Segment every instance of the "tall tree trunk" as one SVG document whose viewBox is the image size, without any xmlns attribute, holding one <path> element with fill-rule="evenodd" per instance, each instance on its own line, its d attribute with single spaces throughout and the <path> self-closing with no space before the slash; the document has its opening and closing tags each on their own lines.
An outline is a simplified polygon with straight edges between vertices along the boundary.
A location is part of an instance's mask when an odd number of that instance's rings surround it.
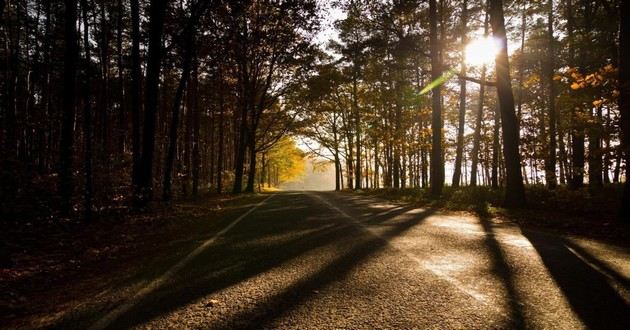
<svg viewBox="0 0 630 330">
<path fill-rule="evenodd" d="M 507 42 L 503 10 L 503 0 L 490 0 L 490 19 L 494 37 L 501 41 L 501 49 L 495 60 L 496 70 L 498 99 L 500 105 L 503 136 L 503 150 L 506 168 L 506 193 L 504 203 L 505 207 L 520 207 L 526 204 L 525 192 L 520 167 L 519 140 L 519 134 L 514 105 L 514 98 L 512 93 L 507 46 Z"/>
<path fill-rule="evenodd" d="M 458 187 L 460 184 L 462 160 L 463 155 L 466 105 L 466 81 L 464 77 L 466 74 L 466 65 L 464 57 L 465 49 L 467 42 L 466 34 L 467 30 L 467 0 L 462 1 L 461 32 L 461 45 L 462 57 L 460 73 L 461 73 L 460 83 L 459 116 L 457 139 L 456 156 L 452 184 L 454 187 Z"/>
<path fill-rule="evenodd" d="M 126 106 L 125 83 L 123 64 L 123 45 L 122 47 L 123 40 L 122 36 L 123 32 L 123 26 L 124 6 L 122 0 L 117 0 L 117 33 L 116 37 L 117 49 L 117 67 L 118 73 L 119 87 L 118 127 L 118 134 L 117 151 L 119 158 L 123 155 L 125 150 L 126 134 L 127 130 L 126 117 Z"/>
<path fill-rule="evenodd" d="M 547 58 L 546 78 L 548 86 L 548 100 L 549 122 L 549 153 L 545 165 L 546 172 L 545 175 L 548 189 L 555 189 L 557 185 L 556 168 L 556 149 L 557 145 L 556 134 L 556 115 L 555 102 L 554 73 L 554 68 L 555 64 L 554 57 L 555 56 L 554 49 L 553 22 L 553 0 L 548 0 L 547 4 L 548 8 L 548 48 L 549 54 Z"/>
<path fill-rule="evenodd" d="M 481 82 L 479 92 L 479 100 L 476 117 L 475 128 L 473 139 L 473 144 L 470 183 L 471 186 L 477 186 L 477 176 L 479 160 L 480 147 L 481 135 L 481 131 L 483 123 L 483 114 L 485 91 L 485 87 L 486 69 L 485 64 L 481 70 Z"/>
<path fill-rule="evenodd" d="M 589 164 L 588 171 L 589 177 L 588 179 L 590 187 L 602 187 L 602 156 L 601 143 L 602 123 L 601 118 L 602 108 L 600 104 L 595 110 L 595 114 L 592 114 L 592 122 L 588 137 L 589 144 L 588 163 Z"/>
<path fill-rule="evenodd" d="M 441 102 L 441 85 L 436 85 L 432 91 L 432 122 L 431 126 L 432 132 L 431 165 L 431 196 L 436 197 L 441 195 L 444 182 L 444 166 L 442 150 L 442 125 Z M 441 77 L 442 73 L 442 67 L 440 59 L 440 46 L 437 34 L 437 7 L 436 0 L 429 0 L 430 39 L 431 59 L 431 67 L 432 81 L 435 81 Z"/>
<path fill-rule="evenodd" d="M 219 70 L 219 112 L 219 134 L 217 168 L 217 173 L 216 177 L 217 183 L 217 193 L 222 194 L 222 184 L 224 144 L 224 110 L 225 106 L 224 101 L 224 80 L 221 67 Z"/>
<path fill-rule="evenodd" d="M 492 188 L 497 189 L 499 186 L 499 175 L 498 171 L 499 165 L 500 141 L 501 112 L 500 111 L 500 102 L 498 102 L 495 108 L 494 117 L 493 140 L 492 160 L 491 184 Z"/>
<path fill-rule="evenodd" d="M 572 158 L 572 175 L 571 188 L 576 189 L 582 187 L 584 183 L 584 170 L 585 136 L 584 127 L 580 116 L 576 112 L 575 107 L 572 111 Z M 574 27 L 572 7 L 572 0 L 567 0 L 567 37 L 569 41 L 569 60 L 570 66 L 575 67 L 574 58 L 573 54 L 574 50 L 574 42 L 573 31 Z M 586 55 L 584 49 L 581 55 L 582 59 Z"/>
<path fill-rule="evenodd" d="M 71 200 L 73 191 L 72 168 L 74 149 L 75 99 L 75 93 L 76 75 L 78 55 L 78 39 L 76 26 L 77 16 L 77 0 L 65 0 L 65 14 L 64 31 L 65 39 L 64 66 L 64 80 L 62 100 L 62 126 L 60 142 L 59 191 L 61 199 L 60 209 L 62 216 L 69 216 L 71 209 Z"/>
<path fill-rule="evenodd" d="M 132 187 L 135 201 L 140 198 L 139 182 L 140 176 L 140 171 L 141 149 L 142 145 L 141 140 L 141 107 L 140 94 L 141 82 L 140 45 L 140 22 L 139 5 L 138 0 L 130 0 L 132 49 L 131 50 L 131 82 L 130 86 L 131 106 L 132 128 Z"/>
<path fill-rule="evenodd" d="M 6 99 L 4 113 L 0 113 L 0 139 L 2 139 L 2 129 L 4 128 L 5 135 L 1 145 L 3 148 L 0 153 L 3 169 L 9 169 L 15 167 L 18 154 L 17 150 L 18 140 L 17 118 L 18 86 L 20 59 L 20 31 L 22 27 L 21 21 L 21 2 L 15 2 L 15 18 L 11 18 L 11 3 L 8 4 L 7 19 L 7 24 L 3 26 L 6 59 L 4 71 L 1 75 L 7 80 L 3 83 L 6 90 L 3 98 Z M 8 171 L 3 171 L 1 179 L 4 187 L 9 189 L 7 196 L 13 196 L 17 191 L 19 183 L 14 175 Z"/>
<path fill-rule="evenodd" d="M 233 193 L 242 193 L 242 184 L 244 172 L 244 163 L 247 150 L 248 136 L 248 127 L 247 123 L 249 107 L 248 94 L 252 91 L 249 91 L 249 82 L 246 80 L 242 82 L 242 94 L 240 108 L 240 128 L 238 132 L 238 138 L 235 162 L 235 178 L 233 190 Z M 247 73 L 241 74 L 247 79 Z M 242 66 L 246 68 L 246 65 Z"/>
<path fill-rule="evenodd" d="M 92 176 L 92 135 L 91 124 L 92 120 L 91 97 L 91 60 L 89 38 L 88 9 L 87 0 L 81 0 L 82 15 L 83 21 L 83 42 L 85 58 L 84 57 L 85 69 L 84 67 L 85 74 L 83 88 L 84 109 L 83 114 L 83 119 L 84 149 L 85 147 L 84 162 L 85 190 L 84 193 L 84 215 L 86 220 L 90 220 L 92 213 L 93 179 Z"/>
<path fill-rule="evenodd" d="M 158 103 L 158 97 L 162 55 L 163 50 L 162 39 L 164 17 L 167 5 L 167 1 L 163 0 L 151 0 L 149 12 L 149 39 L 146 75 L 145 103 L 144 110 L 143 145 L 139 171 L 139 181 L 138 179 L 139 192 L 136 206 L 141 208 L 146 206 L 153 196 L 153 166 L 155 143 L 155 128 Z"/>
<path fill-rule="evenodd" d="M 164 164 L 163 196 L 162 197 L 163 201 L 167 202 L 172 199 L 172 175 L 178 141 L 178 134 L 180 115 L 180 111 L 183 95 L 185 89 L 190 75 L 191 67 L 191 63 L 193 55 L 193 39 L 194 37 L 192 31 L 187 30 L 183 37 L 186 39 L 183 51 L 182 74 L 178 85 L 173 103 L 170 129 L 169 136 L 168 149 Z"/>
<path fill-rule="evenodd" d="M 244 170 L 244 165 L 245 157 L 247 149 L 246 139 L 247 129 L 246 118 L 241 118 L 241 128 L 239 133 L 236 153 L 235 166 L 235 178 L 233 190 L 233 193 L 238 193 L 242 192 L 242 185 Z"/>
<path fill-rule="evenodd" d="M 357 81 L 358 69 L 356 63 L 354 63 L 353 71 L 352 92 L 352 104 L 355 130 L 356 134 L 356 147 L 357 155 L 356 159 L 355 178 L 355 189 L 361 189 L 361 177 L 362 173 L 361 156 L 361 118 L 360 111 L 358 105 L 358 98 Z"/>
<path fill-rule="evenodd" d="M 192 189 L 191 191 L 193 196 L 197 196 L 199 188 L 200 162 L 200 123 L 201 119 L 200 112 L 198 108 L 198 62 L 195 56 L 193 60 L 192 74 L 191 81 L 189 88 L 188 99 L 189 103 L 188 107 L 191 112 L 193 124 L 192 125 L 192 155 L 191 159 L 192 163 L 191 173 L 192 177 Z"/>
<path fill-rule="evenodd" d="M 619 215 L 619 219 L 629 224 L 630 220 L 630 181 L 628 177 L 628 167 L 630 163 L 630 62 L 630 3 L 627 1 L 620 1 L 620 19 L 619 74 L 620 96 L 618 100 L 621 117 L 622 139 L 622 144 L 626 162 L 626 176 Z"/>
<path fill-rule="evenodd" d="M 567 181 L 568 166 L 567 165 L 567 154 L 564 137 L 565 135 L 563 130 L 559 130 L 558 135 L 559 156 L 560 164 L 559 168 L 560 172 L 560 184 L 564 185 Z"/>
<path fill-rule="evenodd" d="M 110 126 L 109 109 L 110 100 L 109 99 L 109 24 L 106 17 L 106 3 L 104 1 L 100 3 L 100 13 L 101 33 L 100 48 L 101 83 L 102 81 L 100 92 L 101 98 L 98 104 L 100 111 L 96 114 L 100 114 L 101 119 L 100 128 L 101 126 L 100 137 L 100 141 L 97 140 L 102 147 L 101 156 L 105 162 L 112 150 L 111 143 L 112 137 L 109 135 L 111 130 Z M 110 166 L 111 162 L 106 162 L 107 166 Z"/>
<path fill-rule="evenodd" d="M 252 132 L 250 133 L 249 142 L 249 161 L 248 178 L 246 187 L 245 192 L 249 193 L 253 193 L 254 191 L 255 175 L 256 171 L 257 161 L 256 140 L 255 131 L 252 127 Z"/>
</svg>

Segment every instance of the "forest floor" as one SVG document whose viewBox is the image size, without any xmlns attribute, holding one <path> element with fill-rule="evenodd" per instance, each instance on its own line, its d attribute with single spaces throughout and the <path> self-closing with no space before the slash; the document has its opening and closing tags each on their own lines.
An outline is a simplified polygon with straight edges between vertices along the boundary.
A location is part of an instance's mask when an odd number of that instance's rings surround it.
<svg viewBox="0 0 630 330">
<path fill-rule="evenodd" d="M 53 323 L 66 312 L 76 308 L 119 277 L 124 277 L 136 272 L 147 264 L 172 253 L 172 248 L 193 242 L 198 239 L 198 235 L 220 219 L 228 218 L 262 199 L 261 195 L 208 195 L 198 198 L 179 201 L 170 206 L 159 206 L 147 213 L 110 215 L 99 217 L 88 223 L 26 223 L 21 226 L 2 226 L 3 243 L 13 265 L 0 269 L 0 324 L 15 328 L 48 326 Z"/>
<path fill-rule="evenodd" d="M 580 258 L 587 258 L 600 272 L 620 283 L 623 298 L 630 289 L 630 264 L 623 262 L 630 253 L 630 228 L 614 222 L 614 212 L 590 207 L 598 207 L 616 191 L 574 193 L 562 191 L 552 196 L 535 189 L 527 190 L 533 207 L 512 212 L 495 206 L 500 193 L 481 188 L 456 192 L 447 190 L 443 200 L 430 201 L 416 190 L 383 190 L 337 193 L 299 193 L 275 192 L 278 196 L 250 215 L 218 242 L 173 276 L 166 291 L 142 300 L 140 310 L 122 315 L 120 326 L 147 324 L 160 328 L 190 321 L 190 326 L 244 326 L 257 324 L 266 312 L 285 321 L 267 319 L 269 325 L 313 324 L 325 327 L 330 323 L 308 323 L 309 313 L 302 310 L 299 319 L 284 320 L 281 316 L 291 300 L 302 300 L 302 294 L 315 297 L 331 283 L 345 283 L 345 273 L 331 273 L 325 265 L 331 259 L 333 269 L 344 269 L 335 260 L 353 270 L 356 254 L 370 253 L 384 241 L 395 247 L 393 260 L 385 261 L 380 256 L 368 263 L 384 274 L 363 273 L 358 281 L 348 284 L 353 296 L 342 299 L 360 299 L 372 289 L 353 287 L 358 284 L 381 288 L 372 281 L 390 271 L 388 262 L 408 264 L 410 258 L 424 265 L 429 274 L 456 285 L 464 295 L 477 295 L 478 278 L 502 276 L 506 274 L 484 275 L 476 272 L 459 275 L 443 275 L 473 261 L 451 260 L 446 268 L 434 268 L 469 249 L 453 254 L 454 242 L 482 241 L 473 247 L 477 268 L 496 256 L 498 246 L 516 257 L 495 263 L 519 273 L 531 266 L 519 264 L 539 253 L 548 269 L 561 271 L 555 281 L 568 282 L 569 288 L 561 287 L 563 291 L 577 289 L 572 285 L 582 277 L 602 286 L 593 290 L 607 293 L 613 304 L 622 309 L 624 304 L 599 276 L 584 269 Z M 127 302 L 144 286 L 152 283 L 195 249 L 267 198 L 267 194 L 213 196 L 180 201 L 168 207 L 160 207 L 149 213 L 104 217 L 85 224 L 45 227 L 7 228 L 3 233 L 13 265 L 0 271 L 0 324 L 7 328 L 86 327 Z M 472 310 L 466 310 L 475 318 L 465 321 L 457 317 L 447 322 L 455 327 L 487 325 L 491 327 L 528 324 L 523 315 L 505 319 L 506 314 L 522 313 L 506 310 L 497 314 L 486 306 L 480 309 L 492 315 L 487 324 Z M 595 325 L 603 321 L 585 307 L 596 293 L 587 293 L 585 298 L 567 291 L 570 304 L 577 304 L 578 312 L 586 313 L 586 324 Z M 264 305 L 275 301 L 277 294 L 256 298 L 266 287 L 288 284 L 286 300 L 277 306 Z M 345 325 L 356 328 L 386 326 L 392 320 L 376 318 L 372 323 L 348 319 Z M 166 311 L 193 304 L 202 301 L 202 311 L 189 311 L 163 320 Z M 553 311 L 548 315 L 532 317 L 538 325 L 553 325 Z M 283 279 L 306 275 L 306 288 Z M 410 319 L 398 325 L 432 325 L 426 320 Z M 216 298 L 233 287 L 240 294 L 235 298 Z M 301 273 L 316 269 L 322 265 L 321 280 Z M 442 306 L 448 310 L 464 303 L 461 297 Z M 561 253 L 571 264 L 558 266 L 555 254 Z M 402 306 L 399 313 L 413 312 L 418 306 Z M 577 272 L 576 280 L 565 278 L 564 272 Z M 414 244 L 430 244 L 430 250 L 417 249 Z M 344 318 L 348 312 L 321 302 L 325 308 L 337 308 Z M 413 267 L 396 276 L 412 276 Z M 521 249 L 528 240 L 536 249 Z M 385 307 L 374 301 L 367 309 Z M 390 237 L 389 228 L 402 230 Z M 375 240 L 372 231 L 386 235 Z M 438 308 L 427 298 L 427 308 Z M 568 205 L 558 205 L 568 198 L 573 201 Z M 172 302 L 165 306 L 163 294 Z M 501 304 L 511 304 L 510 297 Z M 200 290 L 209 294 L 201 298 Z M 246 313 L 240 309 L 255 308 Z M 415 289 L 431 291 L 436 288 Z"/>
</svg>

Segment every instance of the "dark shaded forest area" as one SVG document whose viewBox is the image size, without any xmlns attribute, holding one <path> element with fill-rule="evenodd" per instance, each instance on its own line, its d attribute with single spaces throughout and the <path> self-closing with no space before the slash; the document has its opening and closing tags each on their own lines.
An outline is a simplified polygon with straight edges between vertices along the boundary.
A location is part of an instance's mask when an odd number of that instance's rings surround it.
<svg viewBox="0 0 630 330">
<path fill-rule="evenodd" d="M 92 213 L 133 206 L 143 210 L 151 200 L 169 201 L 176 195 L 197 195 L 200 191 L 233 192 L 254 192 L 256 168 L 261 181 L 277 181 L 279 168 L 263 156 L 288 130 L 296 115 L 278 101 L 303 80 L 314 62 L 315 47 L 311 40 L 319 21 L 315 1 L 289 2 L 275 6 L 261 6 L 245 2 L 197 1 L 196 2 L 122 1 L 2 1 L 2 160 L 2 215 L 20 217 L 26 213 L 36 216 L 61 215 L 90 217 Z"/>
</svg>

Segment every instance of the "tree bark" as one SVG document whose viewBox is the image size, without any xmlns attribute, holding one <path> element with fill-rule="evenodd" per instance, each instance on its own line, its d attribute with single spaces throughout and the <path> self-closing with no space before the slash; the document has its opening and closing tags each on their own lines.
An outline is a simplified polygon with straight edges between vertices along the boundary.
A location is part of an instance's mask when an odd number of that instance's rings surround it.
<svg viewBox="0 0 630 330">
<path fill-rule="evenodd" d="M 71 202 L 73 190 L 72 167 L 74 152 L 75 97 L 76 74 L 78 55 L 78 39 L 76 26 L 77 16 L 77 0 L 65 0 L 65 14 L 64 31 L 65 39 L 64 66 L 64 80 L 62 100 L 62 128 L 60 142 L 59 191 L 61 199 L 60 210 L 62 216 L 69 216 L 72 207 Z"/>
<path fill-rule="evenodd" d="M 162 40 L 163 26 L 164 18 L 167 5 L 167 1 L 163 0 L 151 0 L 149 12 L 149 39 L 146 75 L 146 83 L 144 113 L 144 125 L 143 129 L 142 154 L 140 160 L 138 186 L 139 190 L 136 206 L 140 208 L 146 207 L 153 195 L 153 166 L 155 143 L 155 129 L 158 100 L 159 84 L 163 49 Z"/>
<path fill-rule="evenodd" d="M 140 172 L 141 148 L 142 147 L 141 138 L 141 104 L 140 97 L 141 82 L 140 45 L 140 22 L 139 5 L 138 0 L 130 0 L 132 49 L 131 50 L 131 79 L 130 90 L 131 106 L 132 128 L 132 188 L 136 201 L 140 196 L 139 186 Z"/>
<path fill-rule="evenodd" d="M 357 65 L 358 64 L 354 63 L 353 72 L 352 91 L 353 97 L 352 104 L 355 130 L 356 134 L 356 153 L 357 151 L 355 174 L 355 189 L 361 189 L 362 182 L 361 177 L 362 172 L 361 157 L 361 116 L 359 111 L 358 103 L 358 99 L 357 80 L 358 70 Z"/>
<path fill-rule="evenodd" d="M 556 168 L 556 149 L 557 145 L 556 134 L 556 115 L 555 102 L 554 73 L 554 67 L 555 63 L 554 58 L 555 54 L 554 49 L 553 22 L 553 0 L 548 0 L 547 4 L 548 8 L 548 48 L 549 54 L 547 60 L 546 78 L 548 86 L 548 100 L 549 122 L 549 153 L 545 165 L 546 172 L 545 174 L 547 186 L 550 189 L 555 189 L 557 185 Z"/>
<path fill-rule="evenodd" d="M 432 123 L 431 125 L 432 131 L 431 166 L 430 170 L 431 172 L 430 182 L 431 180 L 431 196 L 438 197 L 441 195 L 444 182 L 444 166 L 442 150 L 442 124 L 441 101 L 441 86 L 437 85 L 432 91 Z M 429 0 L 430 39 L 431 57 L 431 67 L 432 81 L 439 79 L 442 74 L 442 67 L 440 59 L 440 46 L 437 34 L 437 7 L 436 0 Z"/>
<path fill-rule="evenodd" d="M 224 110 L 225 106 L 224 101 L 224 80 L 221 67 L 219 70 L 219 112 L 219 140 L 217 162 L 217 173 L 216 177 L 217 183 L 217 187 L 216 191 L 220 194 L 222 193 L 222 180 L 223 164 L 224 142 Z"/>
<path fill-rule="evenodd" d="M 497 91 L 500 105 L 503 136 L 503 148 L 506 170 L 506 192 L 504 202 L 504 206 L 509 207 L 521 207 L 526 205 L 525 193 L 520 166 L 519 141 L 519 134 L 510 79 L 506 32 L 504 23 L 503 0 L 490 0 L 490 19 L 494 37 L 501 41 L 501 49 L 495 60 L 497 81 Z"/>
<path fill-rule="evenodd" d="M 124 154 L 125 148 L 127 127 L 126 120 L 126 106 L 125 83 L 123 64 L 123 49 L 122 44 L 123 24 L 124 6 L 121 0 L 117 0 L 117 33 L 116 37 L 117 49 L 117 65 L 119 85 L 118 116 L 118 132 L 117 153 L 120 158 Z"/>
<path fill-rule="evenodd" d="M 186 39 L 183 52 L 182 73 L 176 92 L 173 104 L 168 146 L 168 149 L 164 164 L 164 170 L 163 191 L 162 200 L 166 202 L 170 201 L 172 198 L 172 176 L 173 168 L 177 146 L 180 115 L 180 110 L 184 91 L 190 75 L 191 68 L 193 36 L 190 30 L 184 36 Z"/>
<path fill-rule="evenodd" d="M 455 166 L 453 176 L 452 185 L 457 188 L 460 184 L 462 160 L 463 156 L 466 106 L 466 80 L 460 77 L 460 83 L 459 116 L 456 153 Z M 461 30 L 461 43 L 462 59 L 460 72 L 462 77 L 466 75 L 466 65 L 464 57 L 465 48 L 467 43 L 466 33 L 467 27 L 467 0 L 463 0 L 462 5 Z"/>
<path fill-rule="evenodd" d="M 92 175 L 92 135 L 91 124 L 92 120 L 91 97 L 91 62 L 89 38 L 88 9 L 87 4 L 87 0 L 81 0 L 82 15 L 83 21 L 83 43 L 85 56 L 84 60 L 85 66 L 85 81 L 83 85 L 83 93 L 84 105 L 83 118 L 84 152 L 84 173 L 85 179 L 84 202 L 84 216 L 86 220 L 90 220 L 92 213 L 93 180 Z"/>
<path fill-rule="evenodd" d="M 628 171 L 627 167 L 630 162 L 630 62 L 630 3 L 627 1 L 620 1 L 620 35 L 619 58 L 619 74 L 620 96 L 618 100 L 621 117 L 622 139 L 622 145 L 626 161 L 626 176 L 619 215 L 619 219 L 624 222 L 630 223 L 630 181 L 628 178 Z"/>
<path fill-rule="evenodd" d="M 198 102 L 198 62 L 195 56 L 192 65 L 192 75 L 190 84 L 188 97 L 189 103 L 188 107 L 191 112 L 193 124 L 192 125 L 192 155 L 191 159 L 192 163 L 191 173 L 192 177 L 192 188 L 191 192 L 193 196 L 197 196 L 199 188 L 200 170 L 200 127 L 201 117 L 197 102 Z"/>
<path fill-rule="evenodd" d="M 574 108 L 572 111 L 572 158 L 572 174 L 571 187 L 576 190 L 584 185 L 584 165 L 585 161 L 584 157 L 585 151 L 585 133 L 582 121 Z M 572 0 L 567 0 L 567 37 L 569 41 L 569 60 L 570 66 L 575 67 L 574 58 L 573 54 L 574 50 L 574 46 L 573 31 L 574 27 L 572 7 Z M 583 58 L 586 55 L 584 50 L 581 57 Z"/>
</svg>

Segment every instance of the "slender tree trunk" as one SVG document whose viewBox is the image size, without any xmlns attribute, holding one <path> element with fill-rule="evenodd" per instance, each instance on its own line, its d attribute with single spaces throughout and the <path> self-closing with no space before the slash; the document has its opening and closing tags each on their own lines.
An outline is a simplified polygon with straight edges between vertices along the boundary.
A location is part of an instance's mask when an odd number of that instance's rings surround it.
<svg viewBox="0 0 630 330">
<path fill-rule="evenodd" d="M 217 193 L 222 194 L 222 179 L 223 165 L 224 143 L 224 127 L 225 123 L 224 116 L 224 110 L 225 106 L 224 101 L 224 80 L 221 68 L 219 68 L 219 112 L 219 138 L 217 166 L 217 174 L 216 178 L 217 182 Z"/>
<path fill-rule="evenodd" d="M 334 158 L 335 166 L 335 191 L 340 191 L 340 174 L 341 166 L 338 152 L 335 152 Z"/>
<path fill-rule="evenodd" d="M 123 64 L 123 55 L 122 40 L 123 26 L 124 6 L 122 0 L 117 0 L 117 34 L 116 38 L 117 48 L 117 65 L 119 86 L 118 124 L 118 133 L 117 152 L 120 158 L 124 154 L 127 128 L 126 119 L 126 106 L 125 83 Z"/>
<path fill-rule="evenodd" d="M 401 165 L 401 155 L 402 131 L 402 108 L 400 103 L 402 98 L 400 90 L 400 82 L 398 81 L 395 88 L 396 92 L 395 117 L 394 138 L 394 142 L 392 146 L 393 150 L 393 188 L 397 189 L 400 188 L 401 174 L 402 170 Z"/>
<path fill-rule="evenodd" d="M 545 165 L 546 172 L 545 175 L 548 189 L 555 189 L 557 185 L 556 168 L 556 149 L 557 145 L 556 134 L 556 114 L 555 103 L 554 70 L 555 63 L 554 59 L 555 55 L 554 49 L 553 22 L 553 0 L 548 0 L 547 4 L 548 8 L 548 44 L 549 54 L 547 58 L 547 67 L 546 78 L 548 86 L 548 99 L 549 121 L 549 153 Z"/>
<path fill-rule="evenodd" d="M 560 175 L 560 184 L 564 185 L 567 181 L 568 166 L 567 165 L 567 154 L 564 137 L 565 134 L 564 134 L 563 130 L 559 130 L 559 140 L 558 138 L 559 153 L 560 167 L 559 165 Z"/>
<path fill-rule="evenodd" d="M 588 136 L 589 145 L 588 160 L 588 181 L 590 187 L 602 187 L 602 161 L 601 138 L 601 133 L 602 127 L 601 116 L 602 108 L 600 104 L 595 110 L 595 114 L 592 114 L 593 119 Z"/>
<path fill-rule="evenodd" d="M 72 166 L 74 153 L 75 96 L 76 75 L 78 55 L 78 39 L 76 26 L 77 16 L 77 0 L 65 0 L 65 18 L 64 29 L 65 41 L 64 64 L 64 81 L 62 99 L 62 127 L 60 143 L 59 192 L 61 199 L 60 209 L 62 216 L 69 216 L 72 205 L 71 200 L 73 192 Z"/>
<path fill-rule="evenodd" d="M 620 220 L 627 223 L 630 222 L 630 181 L 628 177 L 628 167 L 630 163 L 630 62 L 630 3 L 627 1 L 620 1 L 620 27 L 619 66 L 619 74 L 620 96 L 618 100 L 621 117 L 622 139 L 622 147 L 625 154 L 626 164 L 626 176 L 619 215 Z"/>
<path fill-rule="evenodd" d="M 201 118 L 197 103 L 198 93 L 198 63 L 196 57 L 193 60 L 192 74 L 191 81 L 189 88 L 189 103 L 188 107 L 191 112 L 192 118 L 192 155 L 191 159 L 192 163 L 191 173 L 192 177 L 192 189 L 191 191 L 193 196 L 197 196 L 199 188 L 200 162 L 200 147 L 199 149 L 200 141 L 200 124 Z"/>
<path fill-rule="evenodd" d="M 509 68 L 509 61 L 507 49 L 507 42 L 503 10 L 503 0 L 490 0 L 490 19 L 494 37 L 501 41 L 501 49 L 496 58 L 496 66 L 497 88 L 498 96 L 501 112 L 501 117 L 503 136 L 503 148 L 504 158 L 506 162 L 506 193 L 504 203 L 505 207 L 518 207 L 526 205 L 525 192 L 520 167 L 519 140 L 519 134 L 514 105 Z"/>
<path fill-rule="evenodd" d="M 155 129 L 158 101 L 159 83 L 163 50 L 162 39 L 164 17 L 167 5 L 167 1 L 163 0 L 151 0 L 149 12 L 149 41 L 146 73 L 146 84 L 144 114 L 143 141 L 142 156 L 140 162 L 138 186 L 139 186 L 139 198 L 137 201 L 136 206 L 141 208 L 146 206 L 152 198 L 153 194 L 153 166 L 155 143 Z"/>
<path fill-rule="evenodd" d="M 357 81 L 358 69 L 355 62 L 353 70 L 353 80 L 352 91 L 353 95 L 352 99 L 352 105 L 354 116 L 354 120 L 356 136 L 356 147 L 357 155 L 356 159 L 355 180 L 355 189 L 361 189 L 361 167 L 362 169 L 361 160 L 361 117 L 358 106 L 358 100 Z"/>
<path fill-rule="evenodd" d="M 84 215 L 86 220 L 91 219 L 92 211 L 93 182 L 92 173 L 92 135 L 91 124 L 92 120 L 91 97 L 91 62 L 89 38 L 88 9 L 87 4 L 87 0 L 81 0 L 82 15 L 83 21 L 83 42 L 85 58 L 84 57 L 85 69 L 85 81 L 83 85 L 83 97 L 84 101 L 83 122 L 84 146 L 85 150 L 84 159 L 84 172 L 85 180 L 84 203 Z"/>
<path fill-rule="evenodd" d="M 339 147 L 340 143 L 338 138 L 337 127 L 337 119 L 338 117 L 336 111 L 333 114 L 333 125 L 332 129 L 333 137 L 334 149 L 335 171 L 335 191 L 340 191 L 342 182 L 341 173 L 342 168 L 341 167 L 341 162 L 339 152 Z"/>
<path fill-rule="evenodd" d="M 178 85 L 173 103 L 171 121 L 167 154 L 164 163 L 163 195 L 162 196 L 163 201 L 167 202 L 172 199 L 172 175 L 178 141 L 178 134 L 180 115 L 180 111 L 183 95 L 185 89 L 190 75 L 191 67 L 191 63 L 193 55 L 193 42 L 194 37 L 192 31 L 187 31 L 184 36 L 186 39 L 183 51 L 182 74 Z"/>
<path fill-rule="evenodd" d="M 460 72 L 462 77 L 460 79 L 459 120 L 458 126 L 457 141 L 455 165 L 453 176 L 452 185 L 457 188 L 460 184 L 461 172 L 464 144 L 465 117 L 466 109 L 466 80 L 463 78 L 466 74 L 466 66 L 464 56 L 463 56 L 467 42 L 466 31 L 467 33 L 467 0 L 462 1 L 461 31 L 462 55 L 461 67 Z"/>
<path fill-rule="evenodd" d="M 23 26 L 20 22 L 21 17 L 20 2 L 15 2 L 15 17 L 11 18 L 11 3 L 8 4 L 9 8 L 7 12 L 7 24 L 1 26 L 4 31 L 5 53 L 6 60 L 2 75 L 6 80 L 3 84 L 6 89 L 3 97 L 5 100 L 5 105 L 4 113 L 0 113 L 0 139 L 4 138 L 1 144 L 3 148 L 0 155 L 2 158 L 2 165 L 4 169 L 9 169 L 15 167 L 18 155 L 17 148 L 18 143 L 17 114 L 18 85 L 20 56 L 20 30 Z M 7 196 L 13 196 L 17 192 L 19 184 L 15 176 L 7 171 L 3 171 L 1 179 L 3 187 L 8 187 Z M 2 131 L 5 131 L 5 136 L 1 135 Z M 1 20 L 5 16 L 0 16 Z M 1 8 L 4 9 L 4 3 Z"/>
<path fill-rule="evenodd" d="M 431 164 L 431 196 L 438 197 L 441 195 L 444 182 L 444 164 L 441 144 L 442 142 L 442 125 L 441 102 L 441 86 L 439 85 L 432 89 L 432 125 L 431 123 L 432 135 Z M 437 34 L 437 7 L 436 0 L 429 0 L 430 39 L 432 76 L 432 81 L 435 81 L 441 77 L 442 73 L 442 66 L 440 60 L 440 46 Z"/>
<path fill-rule="evenodd" d="M 501 113 L 500 110 L 500 102 L 498 102 L 495 108 L 494 117 L 493 140 L 492 165 L 492 169 L 491 184 L 492 188 L 497 189 L 499 186 L 499 175 L 498 170 L 499 164 L 500 142 Z"/>
<path fill-rule="evenodd" d="M 250 134 L 249 141 L 249 161 L 248 178 L 246 187 L 245 192 L 249 193 L 253 193 L 254 191 L 255 176 L 257 163 L 256 139 L 254 128 Z"/>
<path fill-rule="evenodd" d="M 484 106 L 485 88 L 486 68 L 484 65 L 481 70 L 481 82 L 479 92 L 479 100 L 476 117 L 475 128 L 473 139 L 472 161 L 471 168 L 471 174 L 470 186 L 477 186 L 477 173 L 479 161 L 480 146 L 481 138 L 481 131 L 483 123 L 483 110 Z"/>
<path fill-rule="evenodd" d="M 584 183 L 584 170 L 585 138 L 585 134 L 581 116 L 578 116 L 577 111 L 574 107 L 572 114 L 573 127 L 572 134 L 572 179 L 571 188 L 576 189 L 582 187 Z M 571 66 L 574 66 L 573 54 L 574 50 L 573 30 L 574 26 L 573 23 L 572 0 L 567 0 L 567 35 L 569 42 L 569 61 Z M 581 56 L 582 58 L 587 55 L 583 49 Z"/>
<path fill-rule="evenodd" d="M 243 84 L 243 96 L 241 99 L 241 104 L 240 108 L 241 112 L 240 119 L 240 129 L 238 135 L 237 149 L 235 163 L 235 178 L 233 190 L 233 193 L 242 193 L 242 183 L 243 179 L 245 158 L 247 150 L 248 134 L 247 120 L 248 116 L 248 106 L 247 95 L 249 90 L 247 80 Z"/>
<path fill-rule="evenodd" d="M 132 187 L 134 194 L 134 199 L 137 201 L 140 197 L 139 183 L 140 175 L 140 166 L 142 141 L 141 140 L 141 107 L 140 94 L 141 82 L 140 45 L 140 17 L 138 0 L 130 0 L 131 24 L 132 31 L 131 32 L 132 45 L 131 54 L 131 82 L 130 86 L 131 106 L 132 128 Z"/>
</svg>

